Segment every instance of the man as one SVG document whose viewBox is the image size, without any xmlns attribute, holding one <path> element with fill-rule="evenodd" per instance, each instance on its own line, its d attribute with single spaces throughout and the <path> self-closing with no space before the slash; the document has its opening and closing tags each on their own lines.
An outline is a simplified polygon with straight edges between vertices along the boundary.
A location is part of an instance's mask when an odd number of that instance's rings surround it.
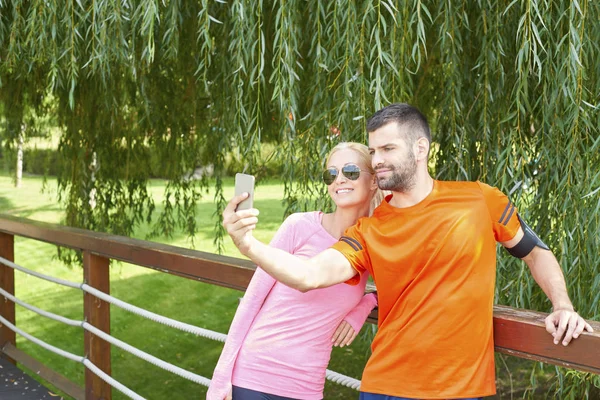
<svg viewBox="0 0 600 400">
<path fill-rule="evenodd" d="M 378 332 L 372 344 L 372 354 L 363 373 L 360 398 L 377 400 L 411 398 L 443 399 L 476 398 L 495 394 L 495 379 L 493 337 L 493 303 L 496 267 L 496 242 L 500 242 L 511 254 L 524 260 L 553 305 L 553 311 L 546 320 L 547 331 L 554 337 L 554 343 L 566 345 L 584 330 L 591 332 L 592 328 L 575 312 L 568 296 L 562 271 L 551 251 L 519 217 L 515 207 L 501 191 L 480 182 L 454 182 L 434 180 L 428 173 L 427 166 L 431 138 L 427 119 L 415 108 L 406 104 L 393 104 L 375 113 L 368 121 L 369 147 L 379 187 L 392 192 L 370 218 L 363 218 L 345 232 L 338 243 L 309 260 L 303 260 L 267 246 L 252 237 L 251 233 L 257 222 L 258 210 L 235 211 L 236 206 L 245 196 L 234 197 L 223 214 L 225 227 L 240 251 L 281 282 L 303 291 L 344 282 L 354 283 L 365 270 L 371 273 L 378 288 L 379 308 Z"/>
</svg>

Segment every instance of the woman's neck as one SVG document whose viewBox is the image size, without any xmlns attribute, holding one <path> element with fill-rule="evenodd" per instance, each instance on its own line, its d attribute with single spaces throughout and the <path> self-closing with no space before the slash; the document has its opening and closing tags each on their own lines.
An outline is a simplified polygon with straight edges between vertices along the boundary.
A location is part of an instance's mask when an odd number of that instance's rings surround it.
<svg viewBox="0 0 600 400">
<path fill-rule="evenodd" d="M 333 237 L 339 239 L 347 228 L 348 228 L 355 224 L 358 219 L 369 215 L 370 204 L 367 204 L 360 208 L 355 207 L 349 208 L 338 208 L 332 213 L 324 214 L 323 217 L 322 224 L 325 230 Z"/>
</svg>

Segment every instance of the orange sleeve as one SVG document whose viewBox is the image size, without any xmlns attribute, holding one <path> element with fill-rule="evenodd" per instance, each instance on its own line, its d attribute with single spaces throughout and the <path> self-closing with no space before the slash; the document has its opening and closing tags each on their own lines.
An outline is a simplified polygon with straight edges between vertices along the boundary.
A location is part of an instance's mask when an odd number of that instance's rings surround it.
<svg viewBox="0 0 600 400">
<path fill-rule="evenodd" d="M 503 242 L 511 240 L 516 234 L 521 226 L 517 214 L 517 208 L 508 198 L 505 194 L 498 189 L 481 182 L 477 182 L 482 190 L 490 216 L 493 227 L 495 238 L 497 242 Z"/>
<path fill-rule="evenodd" d="M 339 251 L 347 258 L 351 265 L 357 272 L 357 274 L 346 282 L 348 284 L 355 285 L 360 282 L 362 274 L 370 268 L 370 260 L 361 231 L 361 222 L 359 219 L 359 222 L 346 230 L 338 242 L 333 245 L 332 248 Z"/>
</svg>

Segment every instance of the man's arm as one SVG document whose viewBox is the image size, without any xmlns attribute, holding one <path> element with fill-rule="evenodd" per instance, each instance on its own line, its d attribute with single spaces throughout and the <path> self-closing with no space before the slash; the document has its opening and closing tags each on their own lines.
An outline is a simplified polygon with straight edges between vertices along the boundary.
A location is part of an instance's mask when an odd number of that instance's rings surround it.
<svg viewBox="0 0 600 400">
<path fill-rule="evenodd" d="M 562 345 L 568 345 L 572 338 L 577 338 L 585 328 L 589 333 L 593 331 L 592 327 L 580 316 L 575 312 L 572 304 L 569 298 L 563 273 L 553 253 L 540 247 L 536 246 L 529 254 L 521 259 L 528 265 L 535 280 L 550 300 L 553 306 L 553 311 L 545 320 L 547 331 L 553 335 L 555 344 L 559 343 L 562 338 Z M 501 244 L 507 248 L 511 248 L 518 244 L 525 234 L 520 227 L 514 238 Z"/>
<path fill-rule="evenodd" d="M 345 282 L 357 274 L 345 256 L 336 250 L 328 249 L 308 260 L 299 258 L 281 250 L 269 246 L 259 241 L 252 236 L 252 232 L 255 228 L 258 221 L 258 209 L 235 211 L 237 205 L 247 197 L 246 193 L 233 198 L 223 212 L 223 225 L 239 250 L 273 277 L 288 286 L 304 292 L 312 289 L 331 286 L 335 284 Z"/>
</svg>

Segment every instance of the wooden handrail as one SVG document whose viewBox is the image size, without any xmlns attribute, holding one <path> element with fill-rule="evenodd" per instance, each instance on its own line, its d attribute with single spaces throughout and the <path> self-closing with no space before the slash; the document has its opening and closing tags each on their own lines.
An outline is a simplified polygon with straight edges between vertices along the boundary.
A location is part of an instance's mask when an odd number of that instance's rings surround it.
<svg viewBox="0 0 600 400">
<path fill-rule="evenodd" d="M 23 237 L 74 249 L 85 250 L 104 257 L 154 269 L 163 272 L 243 291 L 247 286 L 255 270 L 254 264 L 247 260 L 147 241 L 53 224 L 0 214 L 0 232 Z"/>
<path fill-rule="evenodd" d="M 588 321 L 595 331 L 590 333 L 584 331 L 578 339 L 574 340 L 566 347 L 561 344 L 554 345 L 552 337 L 546 330 L 544 321 L 548 313 L 515 308 L 499 305 L 493 306 L 494 337 L 495 351 L 501 353 L 531 360 L 538 361 L 600 375 L 600 321 Z M 377 324 L 377 310 L 374 310 L 366 321 Z"/>
<path fill-rule="evenodd" d="M 544 320 L 548 314 L 534 311 L 518 309 L 496 305 L 494 309 L 494 342 L 496 351 L 510 355 L 592 373 L 600 375 L 600 322 L 594 321 L 588 321 L 594 329 L 593 333 L 583 332 L 579 338 L 575 339 L 566 347 L 561 344 L 555 345 L 550 334 L 546 330 Z"/>
<path fill-rule="evenodd" d="M 118 260 L 191 279 L 240 290 L 245 290 L 256 267 L 246 260 L 146 241 L 41 222 L 0 214 L 0 239 L 4 239 L 4 244 L 0 243 L 0 252 L 12 256 L 12 236 L 19 236 L 83 251 L 87 263 L 84 269 L 86 279 L 93 281 L 99 290 L 107 292 L 109 287 L 107 267 L 109 258 Z M 545 330 L 544 319 L 548 314 L 502 306 L 494 306 L 494 338 L 496 351 L 532 360 L 540 361 L 583 371 L 600 374 L 600 322 L 590 321 L 596 332 L 590 333 L 585 332 L 568 346 L 554 345 L 551 337 Z M 90 376 L 86 381 L 86 399 L 111 397 L 104 392 L 107 388 Z M 93 318 L 109 333 L 109 307 L 105 307 L 104 311 L 91 313 L 85 318 Z M 104 353 L 105 345 L 100 342 L 92 343 L 93 334 L 86 341 L 86 352 Z M 0 282 L 11 289 L 11 277 L 9 271 L 4 271 L 4 278 L 0 277 Z M 14 344 L 14 340 L 3 326 L 0 332 L 10 345 Z M 110 357 L 99 358 L 95 361 L 102 363 L 110 374 Z M 377 310 L 369 318 L 369 322 L 377 323 Z M 88 309 L 99 309 L 91 306 L 91 297 L 86 304 Z M 10 317 L 11 309 L 7 307 L 7 311 Z"/>
</svg>

